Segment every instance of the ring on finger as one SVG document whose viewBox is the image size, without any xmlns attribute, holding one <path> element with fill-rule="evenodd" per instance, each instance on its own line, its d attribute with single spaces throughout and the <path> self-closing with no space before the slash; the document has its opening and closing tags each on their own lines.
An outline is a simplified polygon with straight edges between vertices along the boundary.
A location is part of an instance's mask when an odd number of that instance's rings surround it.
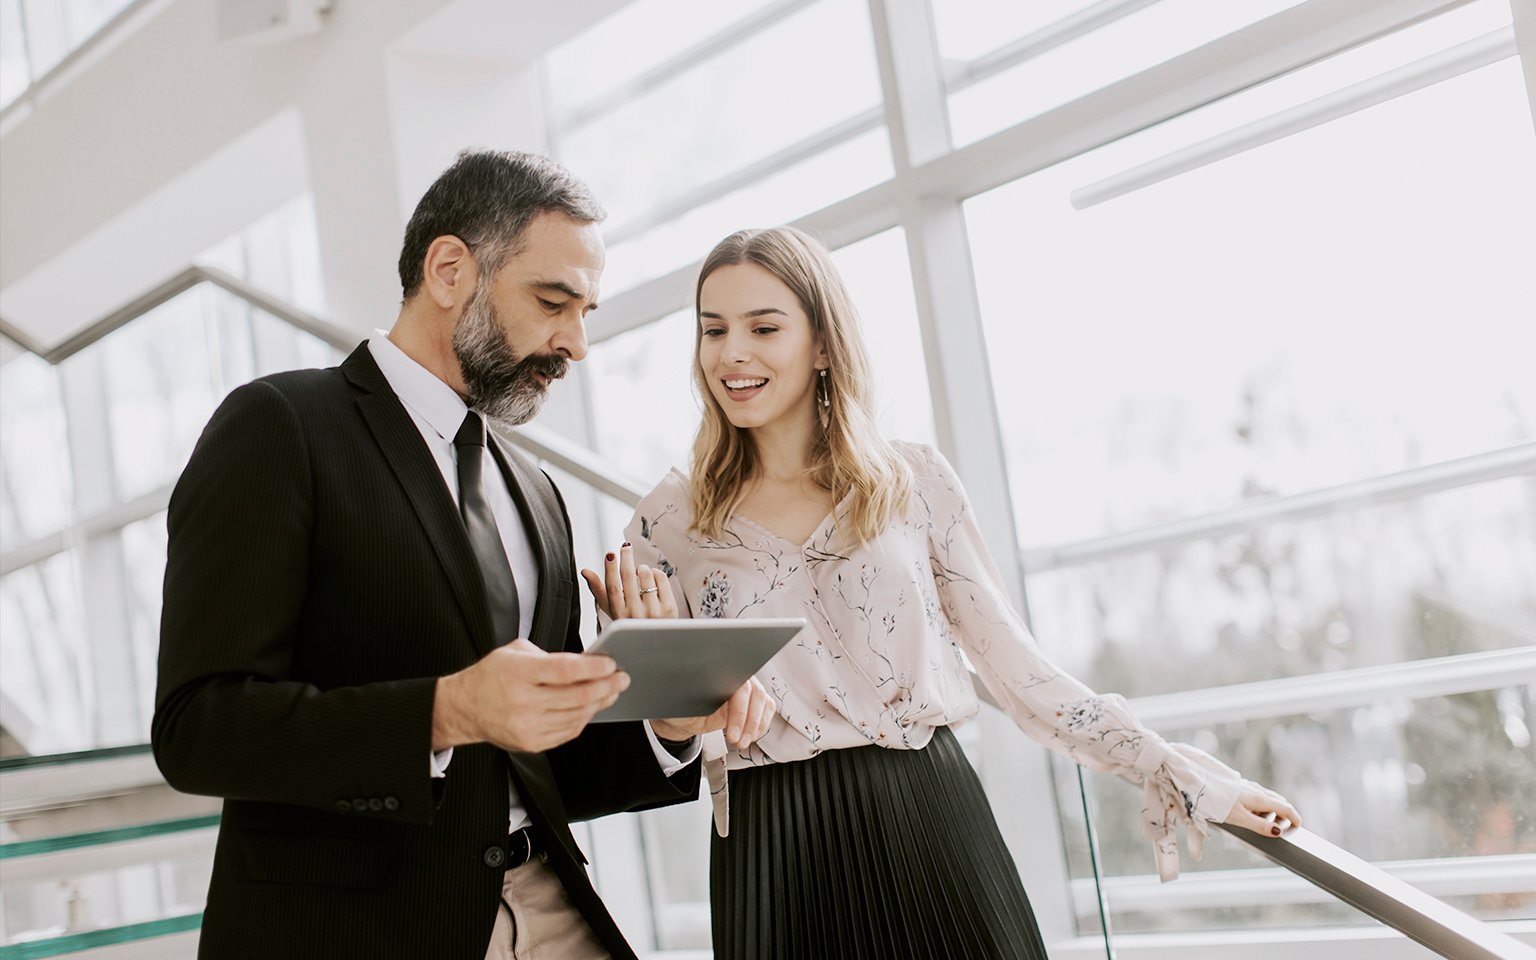
<svg viewBox="0 0 1536 960">
<path fill-rule="evenodd" d="M 658 593 L 658 588 L 654 586 L 647 587 L 639 589 L 639 593 L 642 597 L 648 594 Z"/>
</svg>

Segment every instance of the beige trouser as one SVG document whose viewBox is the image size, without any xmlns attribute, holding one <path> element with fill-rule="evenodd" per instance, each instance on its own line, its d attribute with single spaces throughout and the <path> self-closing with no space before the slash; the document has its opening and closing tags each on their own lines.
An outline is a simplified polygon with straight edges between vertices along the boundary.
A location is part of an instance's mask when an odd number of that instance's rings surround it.
<svg viewBox="0 0 1536 960">
<path fill-rule="evenodd" d="M 485 960 L 610 960 L 610 955 L 596 938 L 590 927 L 572 903 L 556 873 L 537 855 L 526 863 L 505 873 L 502 897 Z"/>
</svg>

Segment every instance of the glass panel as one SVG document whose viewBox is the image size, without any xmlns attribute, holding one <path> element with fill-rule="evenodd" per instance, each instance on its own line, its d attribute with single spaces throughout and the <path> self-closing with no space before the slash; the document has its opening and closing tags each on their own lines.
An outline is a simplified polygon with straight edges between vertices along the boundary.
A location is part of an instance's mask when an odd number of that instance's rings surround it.
<svg viewBox="0 0 1536 960">
<path fill-rule="evenodd" d="M 1256 0 L 1246 3 L 1231 3 L 1224 0 L 1161 0 L 1069 42 L 1050 49 L 950 96 L 951 129 L 956 145 L 966 144 L 1066 103 L 1216 39 L 1298 3 L 1301 0 Z"/>
<path fill-rule="evenodd" d="M 0 661 L 5 664 L 0 676 L 7 711 L 15 711 L 4 719 L 6 729 L 27 752 L 35 754 L 83 749 L 90 746 L 91 716 L 86 692 L 91 676 L 90 660 L 85 649 L 80 587 L 76 569 L 75 551 L 70 550 L 0 577 Z"/>
<path fill-rule="evenodd" d="M 326 309 L 319 251 L 318 230 L 312 194 L 304 194 L 293 199 L 195 257 L 196 264 L 225 271 L 258 287 L 309 313 L 323 315 Z"/>
<path fill-rule="evenodd" d="M 558 142 L 562 160 L 591 185 L 618 226 L 675 197 L 880 103 L 880 89 L 866 6 L 861 0 L 822 0 L 586 125 L 562 133 Z"/>
<path fill-rule="evenodd" d="M 1536 688 L 1530 683 L 1495 690 L 1414 700 L 1390 698 L 1339 710 L 1220 725 L 1201 730 L 1164 730 L 1171 737 L 1208 746 L 1255 778 L 1275 785 L 1297 804 L 1312 832 L 1480 918 L 1491 920 L 1536 917 L 1536 888 L 1527 864 L 1536 847 L 1536 754 L 1530 735 Z M 1150 849 L 1140 833 L 1139 791 L 1104 776 L 1090 776 L 1089 784 L 1105 869 L 1113 926 L 1117 934 L 1212 928 L 1290 927 L 1371 923 L 1367 918 L 1224 837 L 1210 842 L 1203 863 L 1186 856 L 1179 884 L 1161 886 L 1152 874 Z M 1076 889 L 1078 913 L 1091 911 L 1086 889 Z M 1076 888 L 1087 878 L 1075 869 Z"/>
<path fill-rule="evenodd" d="M 769 5 L 775 0 L 740 0 L 726 5 L 714 0 L 635 0 L 573 39 L 550 52 L 546 65 L 552 112 L 561 119 L 590 101 L 628 83 L 711 36 Z"/>
<path fill-rule="evenodd" d="M 834 251 L 832 255 L 859 315 L 876 387 L 875 398 L 881 432 L 888 438 L 934 443 L 935 434 L 928 381 L 904 232 L 898 227 Z"/>
<path fill-rule="evenodd" d="M 20 0 L 0 0 L 0 107 L 8 105 L 26 89 L 30 82 L 30 70 L 21 18 Z"/>
<path fill-rule="evenodd" d="M 1023 3 L 1012 0 L 945 0 L 930 4 L 939 52 L 943 60 L 964 62 L 975 59 L 1021 37 L 1033 33 L 1096 4 L 1099 0 L 1033 0 Z"/>
<path fill-rule="evenodd" d="M 161 512 L 123 528 L 120 537 L 126 580 L 127 631 L 132 651 L 132 659 L 142 700 L 141 715 L 146 718 L 152 717 L 159 641 L 159 624 L 167 545 L 166 512 Z M 138 733 L 138 743 L 147 741 L 149 733 L 147 723 Z"/>
<path fill-rule="evenodd" d="M 692 385 L 694 316 L 692 307 L 592 346 L 582 369 L 592 403 L 595 446 L 616 471 L 640 481 L 649 488 L 673 466 L 687 472 L 692 441 L 700 419 L 700 408 Z M 618 530 L 627 522 L 630 508 L 624 507 Z"/>
<path fill-rule="evenodd" d="M 665 950 L 704 949 L 711 947 L 709 896 L 709 850 L 713 828 L 707 785 L 694 801 L 646 812 L 639 815 L 654 917 L 658 948 Z"/>
<path fill-rule="evenodd" d="M 175 480 L 223 391 L 205 320 L 209 292 L 199 287 L 182 294 L 100 341 L 92 349 L 106 352 L 102 365 L 106 374 L 113 453 L 120 497 L 129 500 Z"/>
<path fill-rule="evenodd" d="M 95 34 L 115 16 L 128 6 L 131 0 L 65 0 L 65 10 L 71 47 L 78 46 Z"/>
<path fill-rule="evenodd" d="M 1028 587 L 1032 620 L 1043 647 L 1058 665 L 1099 689 L 1140 696 L 1536 644 L 1536 639 L 1536 517 L 1536 477 L 1479 484 L 1395 504 L 1270 525 L 1251 532 L 1029 575 Z"/>
<path fill-rule="evenodd" d="M 197 923 L 151 927 L 142 931 L 122 930 L 120 936 L 113 936 L 114 929 L 194 914 L 204 906 L 212 864 L 212 841 L 208 838 L 208 852 L 178 859 L 159 861 L 96 872 L 62 880 L 53 879 L 33 884 L 8 885 L 4 892 L 4 944 L 24 943 L 90 934 L 95 936 L 75 948 L 140 939 L 133 933 L 161 934 L 178 929 L 196 929 Z"/>
<path fill-rule="evenodd" d="M 893 173 L 886 130 L 883 126 L 755 182 L 720 199 L 694 209 L 636 237 L 613 245 L 608 252 L 608 260 L 603 279 L 603 296 L 610 297 L 650 279 L 703 259 L 713 245 L 738 228 L 784 224 L 890 178 Z"/>
<path fill-rule="evenodd" d="M 71 49 L 64 20 L 64 10 L 56 0 L 22 0 L 23 37 L 27 45 L 28 58 L 31 66 L 31 79 L 35 80 L 47 74 Z"/>
<path fill-rule="evenodd" d="M 1524 358 L 1536 355 L 1536 333 L 1526 307 L 1536 296 L 1536 236 L 1526 227 L 1536 219 L 1536 147 L 1519 62 L 1508 60 L 1079 212 L 1066 201 L 1070 189 L 1123 169 L 1135 136 L 969 201 L 966 208 L 1021 537 L 1026 546 L 1073 540 L 1224 507 L 1247 498 L 1298 492 L 1478 452 L 1536 436 L 1536 385 Z"/>
<path fill-rule="evenodd" d="M 0 540 L 8 550 L 67 526 L 72 514 L 72 474 L 66 443 L 65 416 L 57 371 L 43 359 L 31 354 L 19 354 L 5 364 L 0 374 Z"/>
</svg>

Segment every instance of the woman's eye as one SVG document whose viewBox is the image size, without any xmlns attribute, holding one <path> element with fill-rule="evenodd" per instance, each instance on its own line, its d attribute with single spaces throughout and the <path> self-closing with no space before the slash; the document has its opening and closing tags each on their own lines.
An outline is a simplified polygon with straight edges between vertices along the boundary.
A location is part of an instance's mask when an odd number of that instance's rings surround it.
<svg viewBox="0 0 1536 960">
<path fill-rule="evenodd" d="M 717 338 L 725 333 L 722 329 L 713 328 L 702 331 L 702 336 L 706 338 Z"/>
<path fill-rule="evenodd" d="M 778 328 L 771 326 L 760 326 L 755 328 L 754 329 L 754 333 L 761 335 L 776 333 Z"/>
</svg>

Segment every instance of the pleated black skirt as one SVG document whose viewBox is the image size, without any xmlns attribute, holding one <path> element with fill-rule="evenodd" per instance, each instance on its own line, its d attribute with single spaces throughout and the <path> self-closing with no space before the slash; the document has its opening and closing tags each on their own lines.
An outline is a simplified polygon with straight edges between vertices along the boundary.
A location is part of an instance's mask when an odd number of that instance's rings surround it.
<svg viewBox="0 0 1536 960">
<path fill-rule="evenodd" d="M 1033 913 L 974 770 L 948 728 L 939 728 L 926 749 L 914 751 L 869 747 L 829 751 L 809 760 L 730 772 L 730 837 L 713 836 L 710 859 L 714 960 L 1045 960 L 1046 956 Z"/>
</svg>

